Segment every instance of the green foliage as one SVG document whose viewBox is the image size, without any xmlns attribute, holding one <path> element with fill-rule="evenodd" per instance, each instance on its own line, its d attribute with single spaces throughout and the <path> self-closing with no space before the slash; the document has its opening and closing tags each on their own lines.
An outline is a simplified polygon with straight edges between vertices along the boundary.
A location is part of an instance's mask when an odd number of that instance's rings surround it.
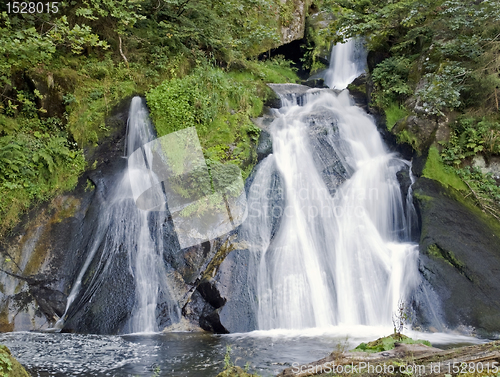
<svg viewBox="0 0 500 377">
<path fill-rule="evenodd" d="M 152 376 L 153 377 L 160 377 L 161 371 L 161 369 L 158 365 L 154 370 L 154 372 Z"/>
<path fill-rule="evenodd" d="M 386 48 L 393 40 L 397 40 L 402 37 L 410 30 L 420 27 L 433 12 L 440 2 L 428 0 L 398 0 L 389 2 L 381 0 L 339 0 L 330 2 L 331 7 L 336 14 L 337 18 L 332 26 L 334 30 L 343 31 L 343 35 L 338 35 L 337 40 L 359 35 L 368 37 L 368 44 L 369 48 L 375 50 L 382 47 Z M 410 44 L 415 44 L 416 34 L 413 41 L 405 41 Z"/>
<path fill-rule="evenodd" d="M 377 90 L 374 96 L 374 100 L 375 104 L 381 107 L 386 107 L 393 103 L 399 102 L 400 103 L 412 93 L 412 90 L 408 83 L 408 79 L 410 68 L 410 60 L 404 57 L 392 57 L 382 61 L 372 72 L 372 78 Z"/>
<path fill-rule="evenodd" d="M 463 110 L 470 108 L 480 108 L 483 114 L 497 110 L 495 89 L 500 85 L 500 48 L 500 18 L 498 9 L 489 1 L 470 3 L 457 0 L 432 1 L 428 0 L 399 0 L 388 2 L 377 0 L 330 0 L 331 8 L 335 10 L 337 17 L 332 24 L 333 31 L 337 31 L 338 41 L 352 36 L 360 35 L 366 38 L 368 48 L 384 58 L 373 68 L 372 77 L 376 87 L 373 96 L 376 105 L 385 108 L 393 102 L 401 102 L 414 95 L 427 115 L 441 116 L 454 109 Z"/>
<path fill-rule="evenodd" d="M 73 53 L 81 53 L 85 47 L 107 47 L 107 43 L 103 41 L 86 25 L 77 25 L 70 26 L 65 15 L 54 21 L 49 21 L 50 27 L 49 32 L 40 32 L 38 23 L 43 21 L 44 15 L 34 20 L 33 15 L 14 15 L 3 12 L 0 15 L 0 85 L 12 84 L 11 77 L 17 73 L 39 64 L 48 63 L 53 59 L 57 48 L 64 47 L 70 48 Z"/>
<path fill-rule="evenodd" d="M 400 334 L 398 335 L 393 334 L 376 340 L 368 343 L 362 343 L 353 350 L 360 351 L 369 353 L 373 353 L 387 351 L 395 348 L 395 342 L 406 344 L 423 344 L 428 346 L 432 346 L 430 342 L 426 340 L 414 340 L 404 335 Z"/>
<path fill-rule="evenodd" d="M 444 115 L 443 109 L 453 109 L 459 107 L 461 104 L 460 96 L 463 89 L 463 79 L 469 72 L 465 69 L 457 65 L 443 65 L 437 72 L 424 75 L 424 85 L 422 89 L 417 90 L 415 94 L 420 97 L 423 104 L 424 111 L 429 114 L 436 115 Z"/>
<path fill-rule="evenodd" d="M 470 117 L 460 117 L 453 125 L 449 143 L 443 143 L 445 147 L 441 155 L 444 162 L 457 167 L 461 165 L 466 158 L 472 157 L 479 153 L 483 153 L 488 157 L 500 154 L 500 123 L 489 120 L 484 117 L 480 120 Z"/>
<path fill-rule="evenodd" d="M 224 370 L 227 370 L 233 367 L 234 365 L 231 361 L 230 359 L 231 355 L 231 350 L 232 350 L 230 345 L 227 345 L 226 348 L 226 352 L 224 358 Z"/>
<path fill-rule="evenodd" d="M 439 152 L 434 146 L 429 149 L 427 160 L 423 173 L 424 177 L 432 179 L 438 181 L 446 187 L 451 187 L 457 190 L 466 190 L 467 188 L 460 178 L 451 167 L 444 165 L 439 154 Z"/>
<path fill-rule="evenodd" d="M 29 375 L 26 371 L 21 365 L 12 355 L 9 349 L 5 345 L 0 345 L 0 377 L 29 377 Z"/>
<path fill-rule="evenodd" d="M 0 351 L 0 376 L 4 377 L 2 376 L 8 377 L 10 374 L 13 368 L 11 357 L 7 352 L 3 352 L 3 349 L 1 353 Z"/>
<path fill-rule="evenodd" d="M 124 1 L 106 0 L 83 0 L 81 6 L 77 8 L 75 14 L 88 20 L 92 20 L 93 21 L 105 19 L 110 20 L 116 29 L 121 32 L 126 28 L 130 28 L 134 26 L 137 21 L 145 19 L 146 17 L 140 14 L 141 10 L 141 0 Z"/>
<path fill-rule="evenodd" d="M 263 108 L 263 100 L 271 90 L 264 83 L 269 82 L 285 82 L 292 78 L 296 79 L 294 72 L 281 58 L 265 62 L 247 62 L 244 67 L 226 72 L 207 63 L 200 65 L 189 75 L 164 81 L 161 85 L 150 90 L 146 95 L 153 122 L 160 136 L 189 127 L 196 127 L 207 161 L 235 163 L 248 175 L 257 158 L 251 147 L 256 144 L 260 131 L 249 118 L 259 116 Z"/>
<path fill-rule="evenodd" d="M 397 141 L 400 145 L 401 144 L 405 143 L 409 145 L 416 151 L 420 151 L 420 142 L 416 135 L 414 135 L 411 131 L 407 129 L 404 129 L 398 133 L 397 136 Z"/>
<path fill-rule="evenodd" d="M 70 82 L 70 86 L 74 88 L 72 93 L 68 93 L 63 99 L 66 106 L 67 128 L 70 133 L 79 146 L 84 147 L 95 145 L 99 139 L 109 134 L 109 129 L 104 120 L 114 106 L 118 104 L 121 100 L 136 93 L 145 87 L 150 80 L 145 77 L 143 72 L 134 70 L 136 63 L 130 64 L 131 69 L 127 69 L 122 63 L 116 64 L 108 54 L 105 59 L 98 60 L 91 58 L 79 66 L 77 70 L 71 70 L 67 68 L 54 69 L 54 73 Z"/>
<path fill-rule="evenodd" d="M 3 199 L 0 205 L 0 234 L 16 222 L 20 213 L 32 203 L 46 200 L 60 192 L 71 189 L 76 185 L 78 175 L 84 170 L 85 162 L 82 151 L 73 149 L 65 137 L 54 137 L 36 130 L 33 135 L 24 131 L 13 136 L 6 136 L 0 137 L 0 194 Z"/>
<path fill-rule="evenodd" d="M 169 110 L 157 118 L 160 135 L 192 125 L 197 128 L 207 157 L 214 163 L 225 162 L 236 164 L 248 175 L 257 158 L 253 149 L 259 134 L 249 119 L 262 113 L 263 102 L 270 91 L 264 82 L 289 82 L 297 79 L 290 63 L 278 58 L 262 63 L 247 59 L 276 46 L 280 41 L 279 24 L 289 22 L 293 2 L 283 3 L 277 0 L 223 1 L 134 0 L 130 1 L 84 0 L 60 2 L 58 14 L 7 14 L 5 4 L 0 4 L 0 193 L 3 199 L 0 205 L 0 234 L 12 226 L 23 212 L 32 205 L 73 187 L 85 165 L 84 150 L 88 152 L 113 131 L 114 123 L 104 121 L 115 105 L 128 96 L 149 92 L 148 99 L 154 108 L 153 115 Z M 155 103 L 169 105 L 163 108 L 155 107 Z"/>
<path fill-rule="evenodd" d="M 477 168 L 466 167 L 462 169 L 455 169 L 458 175 L 467 185 L 469 189 L 469 195 L 472 194 L 477 206 L 478 206 L 485 212 L 491 215 L 500 221 L 500 188 L 495 180 L 490 173 L 484 174 Z"/>
<path fill-rule="evenodd" d="M 290 24 L 293 20 L 293 13 L 295 5 L 293 0 L 286 0 L 283 2 L 280 1 L 278 5 L 279 9 L 280 23 L 284 26 L 289 26 Z"/>
</svg>

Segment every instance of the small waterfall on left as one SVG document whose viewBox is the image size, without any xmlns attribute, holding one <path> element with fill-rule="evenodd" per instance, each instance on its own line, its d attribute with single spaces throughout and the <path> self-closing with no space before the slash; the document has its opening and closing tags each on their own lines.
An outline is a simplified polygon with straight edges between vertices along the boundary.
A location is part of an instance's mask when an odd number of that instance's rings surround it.
<svg viewBox="0 0 500 377">
<path fill-rule="evenodd" d="M 107 289 L 107 284 L 114 284 L 116 289 L 123 285 L 123 295 L 128 295 L 133 297 L 124 297 L 121 301 L 126 308 L 121 310 L 121 317 L 127 312 L 127 318 L 119 318 L 122 323 L 118 332 L 123 333 L 153 333 L 159 330 L 157 318 L 159 311 L 173 322 L 177 321 L 180 316 L 180 311 L 172 295 L 167 279 L 168 268 L 163 259 L 164 242 L 163 231 L 168 218 L 168 212 L 145 211 L 136 207 L 130 183 L 146 180 L 138 169 L 129 169 L 128 164 L 116 178 L 114 187 L 106 187 L 97 223 L 94 227 L 92 242 L 87 247 L 86 258 L 73 284 L 68 299 L 65 313 L 55 326 L 62 329 L 67 319 L 80 310 L 86 303 L 91 301 L 96 292 Z M 154 139 L 155 133 L 150 121 L 147 109 L 141 97 L 134 97 L 131 102 L 127 126 L 125 153 L 127 159 L 137 149 Z"/>
</svg>

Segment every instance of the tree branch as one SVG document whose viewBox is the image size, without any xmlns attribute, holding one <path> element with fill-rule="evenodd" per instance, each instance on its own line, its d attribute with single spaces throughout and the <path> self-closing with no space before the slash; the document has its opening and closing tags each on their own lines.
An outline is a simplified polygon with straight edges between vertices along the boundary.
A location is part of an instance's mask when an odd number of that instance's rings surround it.
<svg viewBox="0 0 500 377">
<path fill-rule="evenodd" d="M 122 47 L 122 39 L 120 35 L 118 36 L 119 38 L 119 50 L 120 54 L 124 60 L 126 64 L 127 68 L 129 68 L 129 64 L 127 59 L 123 52 Z"/>
</svg>

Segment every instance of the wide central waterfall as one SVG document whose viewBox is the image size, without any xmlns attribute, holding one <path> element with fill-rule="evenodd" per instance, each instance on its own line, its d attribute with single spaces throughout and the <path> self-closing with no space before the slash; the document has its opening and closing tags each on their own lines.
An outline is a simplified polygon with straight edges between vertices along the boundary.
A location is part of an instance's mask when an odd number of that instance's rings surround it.
<svg viewBox="0 0 500 377">
<path fill-rule="evenodd" d="M 276 90 L 281 98 L 282 106 L 270 127 L 274 152 L 260 163 L 248 193 L 248 218 L 241 232 L 249 243 L 252 255 L 256 296 L 254 305 L 259 329 L 300 329 L 344 325 L 391 325 L 393 316 L 400 302 L 404 302 L 418 283 L 419 276 L 417 268 L 418 246 L 410 242 L 411 224 L 415 215 L 410 201 L 402 194 L 397 177 L 399 171 L 408 170 L 409 163 L 386 150 L 372 117 L 353 104 L 347 90 L 340 92 L 313 89 L 297 95 L 296 85 L 277 85 Z M 332 58 L 331 72 L 326 73 L 328 77 L 337 78 L 352 67 L 354 45 L 335 47 L 342 55 Z M 341 77 L 338 81 L 333 80 L 329 85 L 342 90 L 354 77 Z"/>
</svg>

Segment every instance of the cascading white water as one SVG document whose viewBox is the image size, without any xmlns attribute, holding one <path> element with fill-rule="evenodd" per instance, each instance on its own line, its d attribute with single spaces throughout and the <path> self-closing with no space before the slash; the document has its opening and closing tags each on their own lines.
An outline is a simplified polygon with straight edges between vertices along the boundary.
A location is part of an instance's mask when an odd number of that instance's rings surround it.
<svg viewBox="0 0 500 377">
<path fill-rule="evenodd" d="M 160 294 L 172 321 L 179 317 L 179 309 L 172 298 L 167 279 L 167 273 L 163 259 L 162 225 L 166 220 L 167 212 L 145 211 L 137 208 L 131 189 L 131 182 L 140 182 L 148 179 L 141 170 L 126 168 L 118 179 L 116 187 L 110 189 L 110 193 L 101 209 L 94 239 L 89 248 L 86 259 L 73 285 L 67 301 L 66 311 L 55 327 L 62 328 L 67 314 L 77 298 L 79 302 L 87 302 L 101 284 L 112 260 L 125 251 L 128 255 L 130 273 L 133 277 L 135 285 L 135 301 L 125 332 L 136 333 L 149 333 L 158 331 L 157 320 L 157 310 Z M 137 149 L 154 138 L 154 133 L 147 110 L 140 97 L 134 97 L 131 102 L 127 127 L 126 154 L 127 159 Z M 90 281 L 86 283 L 86 290 L 82 292 L 83 281 L 100 250 L 101 250 L 99 273 L 93 273 Z"/>
<path fill-rule="evenodd" d="M 327 90 L 314 90 L 309 94 L 302 95 L 301 106 L 292 98 L 282 96 L 282 106 L 277 118 L 270 126 L 274 152 L 262 162 L 254 178 L 248 194 L 249 216 L 242 230 L 254 259 L 258 329 L 299 329 L 337 325 L 373 325 L 390 326 L 400 300 L 405 300 L 418 283 L 417 259 L 418 255 L 417 245 L 409 242 L 410 214 L 405 213 L 405 206 L 409 212 L 413 207 L 404 203 L 396 173 L 409 164 L 386 150 L 372 118 L 352 104 L 347 90 L 337 94 Z M 343 168 L 345 182 L 336 188 L 335 193 L 325 184 L 324 173 L 329 167 L 322 159 L 325 145 L 337 155 L 337 161 Z M 323 128 L 317 127 L 323 121 Z M 346 83 L 353 78 L 345 78 Z"/>
<path fill-rule="evenodd" d="M 366 53 L 361 40 L 357 39 L 348 39 L 345 43 L 333 45 L 330 58 L 330 66 L 326 71 L 324 75 L 325 83 L 329 88 L 341 90 L 346 88 L 348 84 L 365 71 L 366 67 Z"/>
<path fill-rule="evenodd" d="M 153 212 L 136 209 L 138 213 L 139 226 L 136 232 L 136 248 L 129 248 L 130 264 L 134 278 L 136 290 L 134 307 L 131 322 L 131 332 L 154 332 L 158 331 L 156 316 L 158 297 L 161 291 L 170 293 L 165 280 L 166 274 L 162 257 L 163 245 L 160 230 L 162 229 L 161 224 L 166 216 L 166 212 Z M 147 110 L 140 97 L 133 97 L 129 113 L 127 136 L 127 157 L 131 155 L 134 151 L 153 139 L 153 133 Z M 128 187 L 135 182 L 146 181 L 149 177 L 144 176 L 144 171 L 128 168 Z"/>
</svg>

